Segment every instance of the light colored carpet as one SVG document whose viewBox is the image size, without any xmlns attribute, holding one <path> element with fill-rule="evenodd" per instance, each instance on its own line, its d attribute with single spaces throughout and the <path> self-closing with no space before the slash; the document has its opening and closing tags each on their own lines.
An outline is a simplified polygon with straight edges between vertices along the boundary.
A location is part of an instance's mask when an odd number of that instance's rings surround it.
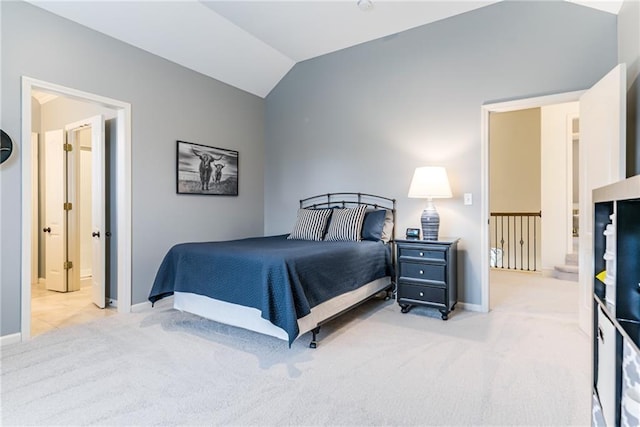
<svg viewBox="0 0 640 427">
<path fill-rule="evenodd" d="M 447 322 L 441 321 L 437 311 L 419 307 L 403 315 L 395 302 L 371 301 L 322 328 L 318 349 L 308 349 L 309 335 L 302 337 L 289 349 L 284 341 L 222 325 L 162 306 L 149 312 L 114 316 L 44 334 L 28 342 L 2 348 L 1 420 L 3 425 L 373 425 L 590 425 L 590 347 L 588 338 L 579 331 L 576 323 L 577 285 L 571 282 L 510 279 L 508 273 L 499 280 L 492 277 L 493 312 L 485 314 L 456 310 Z"/>
</svg>

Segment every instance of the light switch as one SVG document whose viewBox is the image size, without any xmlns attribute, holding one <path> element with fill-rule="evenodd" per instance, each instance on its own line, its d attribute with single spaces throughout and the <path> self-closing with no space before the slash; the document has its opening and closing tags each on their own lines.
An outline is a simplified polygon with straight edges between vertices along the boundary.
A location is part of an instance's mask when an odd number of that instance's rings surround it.
<svg viewBox="0 0 640 427">
<path fill-rule="evenodd" d="M 472 193 L 464 193 L 464 205 L 472 205 Z"/>
</svg>

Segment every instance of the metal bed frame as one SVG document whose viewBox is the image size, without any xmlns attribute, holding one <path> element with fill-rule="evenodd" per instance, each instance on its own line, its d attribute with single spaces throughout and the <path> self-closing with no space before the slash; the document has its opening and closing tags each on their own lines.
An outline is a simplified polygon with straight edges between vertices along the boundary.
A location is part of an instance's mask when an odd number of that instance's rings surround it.
<svg viewBox="0 0 640 427">
<path fill-rule="evenodd" d="M 364 205 L 374 210 L 381 209 L 390 210 L 393 214 L 393 227 L 392 234 L 389 244 L 393 245 L 395 240 L 396 218 L 396 199 L 389 198 L 371 194 L 364 193 L 343 192 L 339 193 L 327 193 L 314 196 L 300 200 L 300 208 L 311 209 L 340 208 L 344 208 L 355 207 Z M 318 322 L 315 328 L 311 330 L 312 334 L 312 339 L 309 345 L 310 348 L 317 348 L 317 336 L 320 330 L 320 327 L 347 312 L 359 306 L 382 292 L 386 292 L 384 299 L 386 301 L 392 298 L 395 292 L 395 278 L 392 274 L 389 286 L 374 294 L 370 295 L 356 303 L 328 318 Z M 396 267 L 395 252 L 392 245 L 391 249 L 393 266 Z"/>
</svg>

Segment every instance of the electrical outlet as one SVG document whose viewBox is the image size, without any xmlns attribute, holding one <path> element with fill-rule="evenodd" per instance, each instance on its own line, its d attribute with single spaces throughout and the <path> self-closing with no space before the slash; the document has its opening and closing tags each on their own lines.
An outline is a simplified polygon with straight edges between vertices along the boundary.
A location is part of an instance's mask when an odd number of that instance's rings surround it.
<svg viewBox="0 0 640 427">
<path fill-rule="evenodd" d="M 464 205 L 472 205 L 472 193 L 464 193 Z"/>
</svg>

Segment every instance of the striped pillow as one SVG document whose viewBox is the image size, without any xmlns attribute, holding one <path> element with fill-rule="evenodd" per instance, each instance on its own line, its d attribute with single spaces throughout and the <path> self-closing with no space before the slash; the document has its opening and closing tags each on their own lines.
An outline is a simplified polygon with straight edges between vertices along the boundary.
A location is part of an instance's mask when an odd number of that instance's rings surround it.
<svg viewBox="0 0 640 427">
<path fill-rule="evenodd" d="M 328 220 L 332 212 L 332 209 L 299 209 L 297 215 L 297 219 L 291 234 L 286 238 L 294 240 L 309 240 L 322 241 L 326 230 Z"/>
<path fill-rule="evenodd" d="M 326 241 L 361 241 L 361 231 L 366 210 L 366 205 L 363 205 L 356 208 L 334 209 L 328 231 L 325 237 Z"/>
</svg>

